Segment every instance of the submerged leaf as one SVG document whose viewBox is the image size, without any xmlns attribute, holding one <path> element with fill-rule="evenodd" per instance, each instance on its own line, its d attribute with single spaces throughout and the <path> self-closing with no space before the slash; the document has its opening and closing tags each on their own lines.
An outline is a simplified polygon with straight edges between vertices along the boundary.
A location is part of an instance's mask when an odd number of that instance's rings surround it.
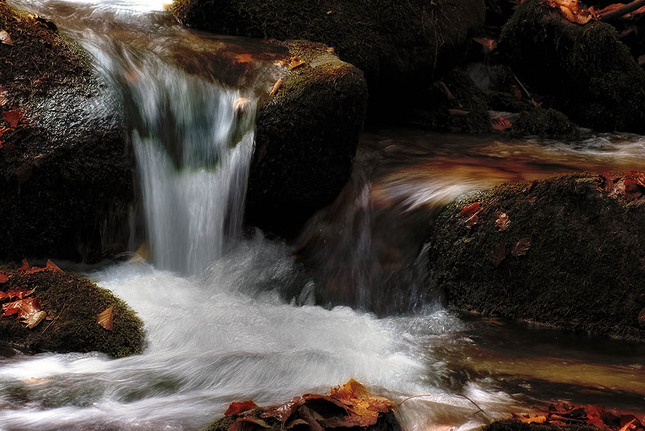
<svg viewBox="0 0 645 431">
<path fill-rule="evenodd" d="M 113 310 L 113 306 L 111 306 L 96 316 L 99 325 L 105 329 L 111 331 L 113 328 L 113 318 L 114 314 Z"/>
</svg>

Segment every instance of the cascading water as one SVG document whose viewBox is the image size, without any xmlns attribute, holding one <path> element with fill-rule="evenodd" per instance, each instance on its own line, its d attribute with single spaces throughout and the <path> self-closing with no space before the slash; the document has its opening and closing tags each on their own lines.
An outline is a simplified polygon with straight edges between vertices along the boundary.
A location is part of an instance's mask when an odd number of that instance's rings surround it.
<svg viewBox="0 0 645 431">
<path fill-rule="evenodd" d="M 491 375 L 469 363 L 474 348 L 472 327 L 438 307 L 416 305 L 415 314 L 377 319 L 374 315 L 344 307 L 327 309 L 313 305 L 317 283 L 292 258 L 288 246 L 259 238 L 234 241 L 239 233 L 246 178 L 253 137 L 253 106 L 235 110 L 241 97 L 252 99 L 257 89 L 247 81 L 242 91 L 208 78 L 214 70 L 204 65 L 199 74 L 189 74 L 177 66 L 176 58 L 203 58 L 222 43 L 189 33 L 144 2 L 105 1 L 96 3 L 26 0 L 18 5 L 52 18 L 84 43 L 110 83 L 123 93 L 139 167 L 149 241 L 154 265 L 135 263 L 120 264 L 89 276 L 127 302 L 144 320 L 148 344 L 143 355 L 114 360 L 95 354 L 42 354 L 30 356 L 8 351 L 0 359 L 0 430 L 198 430 L 224 412 L 229 402 L 252 398 L 259 404 L 279 403 L 306 392 L 323 392 L 352 378 L 403 404 L 398 415 L 406 430 L 447 429 L 452 426 L 471 427 L 521 407 Z M 397 150 L 377 148 L 381 171 L 359 176 L 358 187 L 337 204 L 341 225 L 355 224 L 354 237 L 345 239 L 342 250 L 332 244 L 312 254 L 328 280 L 360 287 L 356 302 L 366 307 L 384 292 L 370 292 L 383 269 L 399 270 L 382 232 L 397 236 L 394 223 L 410 207 L 420 207 L 437 198 L 482 185 L 480 174 L 487 170 L 449 170 L 443 177 L 427 178 L 406 153 L 404 162 L 396 161 Z M 495 153 L 478 166 L 489 166 L 504 149 L 472 147 Z M 334 214 L 323 216 L 329 232 L 340 229 Z M 610 371 L 631 372 L 628 358 Z M 394 216 L 382 217 L 395 203 L 402 203 Z M 353 258 L 329 259 L 335 253 Z M 357 222 L 354 215 L 364 210 L 364 217 Z M 336 271 L 350 261 L 354 267 Z M 464 166 L 476 166 L 471 156 Z M 407 248 L 407 240 L 392 243 Z M 593 356 L 596 363 L 610 360 Z"/>
</svg>

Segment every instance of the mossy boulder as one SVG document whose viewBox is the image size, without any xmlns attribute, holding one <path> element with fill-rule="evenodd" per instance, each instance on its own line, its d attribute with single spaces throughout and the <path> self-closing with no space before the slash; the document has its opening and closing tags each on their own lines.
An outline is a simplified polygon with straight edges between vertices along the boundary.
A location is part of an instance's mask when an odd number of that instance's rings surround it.
<svg viewBox="0 0 645 431">
<path fill-rule="evenodd" d="M 330 204 L 336 197 L 349 178 L 352 164 L 366 112 L 367 100 L 367 89 L 362 72 L 355 67 L 342 61 L 325 45 L 304 41 L 289 41 L 282 43 L 288 50 L 287 60 L 290 56 L 304 63 L 290 70 L 285 68 L 281 86 L 275 93 L 264 98 L 259 105 L 256 120 L 256 143 L 250 171 L 247 195 L 246 218 L 247 223 L 286 237 L 294 236 L 307 219 L 318 209 Z"/>
<path fill-rule="evenodd" d="M 126 249 L 128 237 L 127 225 L 129 204 L 133 199 L 133 155 L 125 139 L 126 133 L 119 103 L 90 66 L 86 52 L 60 35 L 54 24 L 41 18 L 16 11 L 0 0 L 0 15 L 3 26 L 13 44 L 0 43 L 0 183 L 0 258 L 17 259 L 24 257 L 53 257 L 74 260 L 96 261 Z"/>
<path fill-rule="evenodd" d="M 531 321 L 593 334 L 601 334 L 645 341 L 645 329 L 639 326 L 638 317 L 645 304 L 645 193 L 624 193 L 625 188 L 641 187 L 628 182 L 628 176 L 607 178 L 591 174 L 575 174 L 526 183 L 499 186 L 491 190 L 465 196 L 447 208 L 436 220 L 429 244 L 429 257 L 432 283 L 442 292 L 446 300 L 453 308 Z"/>
<path fill-rule="evenodd" d="M 527 111 L 522 111 L 517 119 L 512 122 L 512 133 L 519 136 L 537 136 L 541 138 L 548 138 L 574 140 L 580 138 L 580 132 L 577 126 L 570 121 L 567 116 L 556 110 L 550 109 L 535 108 Z"/>
<path fill-rule="evenodd" d="M 34 290 L 30 297 L 36 299 L 41 309 L 47 313 L 47 318 L 31 330 L 19 322 L 15 315 L 0 317 L 0 342 L 31 353 L 47 351 L 60 352 L 101 352 L 114 357 L 121 357 L 141 353 L 144 346 L 144 335 L 142 322 L 126 304 L 106 290 L 101 288 L 86 278 L 73 273 L 45 271 L 33 274 L 28 274 L 20 270 L 10 270 L 2 269 L 2 273 L 8 277 L 8 281 L 0 285 L 0 290 L 6 292 L 11 289 L 26 292 Z M 96 315 L 113 306 L 113 330 L 108 330 L 99 325 Z"/>
<path fill-rule="evenodd" d="M 540 0 L 527 0 L 520 5 L 514 15 L 503 28 L 499 49 L 521 78 L 542 94 L 554 107 L 563 112 L 580 125 L 602 131 L 622 131 L 645 132 L 645 72 L 637 63 L 612 26 L 598 21 L 591 21 L 583 26 L 567 21 L 557 9 L 551 9 Z"/>
<path fill-rule="evenodd" d="M 441 72 L 449 70 L 464 59 L 471 34 L 483 25 L 485 14 L 484 0 L 438 0 L 430 2 L 425 0 L 395 1 L 383 0 L 326 0 L 320 1 L 298 0 L 175 0 L 172 9 L 176 17 L 188 26 L 220 33 L 254 37 L 275 38 L 280 40 L 303 39 L 323 43 L 335 49 L 341 59 L 355 65 L 364 72 L 370 89 L 370 107 L 379 107 L 391 113 L 399 113 L 405 107 L 402 103 L 418 93 L 419 89 L 431 84 Z"/>
</svg>

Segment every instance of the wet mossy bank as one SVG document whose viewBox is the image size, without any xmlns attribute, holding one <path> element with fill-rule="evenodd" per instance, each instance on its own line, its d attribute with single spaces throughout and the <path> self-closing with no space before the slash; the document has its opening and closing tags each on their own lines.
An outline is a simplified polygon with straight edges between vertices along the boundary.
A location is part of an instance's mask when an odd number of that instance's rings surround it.
<svg viewBox="0 0 645 431">
<path fill-rule="evenodd" d="M 340 60 L 328 46 L 306 41 L 277 42 L 287 49 L 286 62 L 290 59 L 300 65 L 282 68 L 282 76 L 273 93 L 261 99 L 256 118 L 255 149 L 250 170 L 247 195 L 246 222 L 282 236 L 292 237 L 315 211 L 333 202 L 349 178 L 367 108 L 367 86 L 362 72 L 352 65 Z"/>
<path fill-rule="evenodd" d="M 175 0 L 171 9 L 179 21 L 190 27 L 226 34 L 279 39 L 304 39 L 325 44 L 334 48 L 341 60 L 351 63 L 364 72 L 370 91 L 370 107 L 387 111 L 390 115 L 399 114 L 404 107 L 403 103 L 433 81 L 438 76 L 464 60 L 473 33 L 484 23 L 485 6 L 482 0 L 439 0 L 431 2 L 420 0 L 397 2 L 382 0 L 327 0 L 314 2 L 305 0 Z"/>
<path fill-rule="evenodd" d="M 20 259 L 24 257 L 49 257 L 76 260 L 96 261 L 124 250 L 128 241 L 127 222 L 129 205 L 133 198 L 133 174 L 134 158 L 125 138 L 125 130 L 120 103 L 91 67 L 87 55 L 79 46 L 68 41 L 59 33 L 54 23 L 10 8 L 4 0 L 0 0 L 0 23 L 11 39 L 11 44 L 0 43 L 0 189 L 0 259 Z"/>
<path fill-rule="evenodd" d="M 23 292 L 34 291 L 28 298 L 35 298 L 40 308 L 47 313 L 47 318 L 30 330 L 15 315 L 0 317 L 0 341 L 28 353 L 35 353 L 47 351 L 60 352 L 101 352 L 113 357 L 121 357 L 141 353 L 144 346 L 143 323 L 127 305 L 108 291 L 99 287 L 88 279 L 77 274 L 45 271 L 33 274 L 29 274 L 17 269 L 9 270 L 3 268 L 2 273 L 9 279 L 0 285 L 0 291 L 5 292 L 12 290 Z M 109 308 L 113 306 L 113 330 L 108 330 L 99 325 L 97 315 Z"/>
<path fill-rule="evenodd" d="M 604 177 L 590 174 L 578 174 L 521 184 L 500 186 L 489 191 L 468 195 L 448 207 L 437 219 L 429 243 L 429 261 L 432 284 L 441 291 L 446 302 L 456 309 L 525 320 L 591 334 L 599 334 L 645 341 L 645 328 L 639 316 L 645 306 L 645 194 L 640 185 L 627 182 L 627 189 L 634 187 L 635 193 L 625 193 L 625 176 Z"/>
<path fill-rule="evenodd" d="M 503 28 L 499 48 L 505 62 L 511 65 L 520 78 L 543 96 L 545 106 L 551 106 L 563 112 L 580 125 L 602 131 L 627 131 L 645 133 L 645 71 L 638 64 L 626 45 L 622 43 L 618 34 L 611 25 L 593 20 L 582 26 L 566 20 L 558 10 L 550 8 L 539 0 L 527 0 L 520 5 L 515 13 Z"/>
</svg>

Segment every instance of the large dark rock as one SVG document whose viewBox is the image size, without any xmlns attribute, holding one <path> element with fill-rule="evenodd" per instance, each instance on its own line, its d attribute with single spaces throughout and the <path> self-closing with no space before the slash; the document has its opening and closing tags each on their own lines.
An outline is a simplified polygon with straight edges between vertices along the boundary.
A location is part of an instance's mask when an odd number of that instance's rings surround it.
<svg viewBox="0 0 645 431">
<path fill-rule="evenodd" d="M 499 48 L 521 78 L 546 97 L 544 104 L 551 105 L 567 114 L 573 121 L 596 130 L 645 132 L 645 72 L 637 63 L 627 47 L 620 41 L 617 33 L 611 25 L 595 21 L 580 25 L 567 21 L 558 10 L 549 8 L 539 0 L 527 0 L 520 5 L 514 15 L 504 27 Z"/>
<path fill-rule="evenodd" d="M 644 177 L 636 174 L 601 177 L 588 174 L 577 174 L 524 184 L 506 185 L 465 197 L 447 208 L 435 222 L 429 249 L 431 278 L 453 307 L 531 321 L 594 334 L 603 334 L 645 341 L 645 329 L 639 326 L 639 313 L 645 306 L 645 198 Z M 502 214 L 506 214 L 510 223 L 504 230 Z M 474 202 L 481 204 L 475 220 L 470 218 L 477 210 Z"/>
<path fill-rule="evenodd" d="M 127 221 L 128 206 L 133 198 L 133 157 L 126 144 L 121 107 L 93 71 L 84 53 L 79 47 L 64 40 L 53 23 L 12 10 L 4 1 L 0 1 L 0 16 L 4 22 L 3 29 L 11 36 L 12 44 L 0 43 L 0 128 L 3 132 L 0 140 L 0 259 L 31 257 L 55 257 L 76 260 L 95 261 L 126 249 L 128 235 L 123 223 Z"/>
<path fill-rule="evenodd" d="M 370 0 L 174 0 L 173 11 L 178 19 L 188 26 L 227 34 L 281 39 L 305 39 L 326 44 L 334 48 L 341 59 L 355 65 L 364 71 L 370 90 L 370 106 L 382 108 L 391 114 L 401 112 L 404 102 L 418 94 L 419 89 L 431 83 L 441 71 L 448 70 L 464 58 L 471 33 L 480 28 L 484 21 L 485 7 L 483 0 L 416 0 L 406 1 Z"/>
<path fill-rule="evenodd" d="M 287 58 L 293 57 L 305 63 L 291 70 L 285 69 L 281 88 L 261 101 L 257 112 L 256 143 L 250 173 L 247 196 L 246 221 L 265 230 L 287 237 L 294 236 L 313 213 L 333 201 L 350 177 L 352 162 L 365 116 L 367 101 L 367 89 L 362 72 L 355 67 L 338 59 L 325 45 L 304 41 L 292 41 L 283 43 L 289 49 Z"/>
</svg>

